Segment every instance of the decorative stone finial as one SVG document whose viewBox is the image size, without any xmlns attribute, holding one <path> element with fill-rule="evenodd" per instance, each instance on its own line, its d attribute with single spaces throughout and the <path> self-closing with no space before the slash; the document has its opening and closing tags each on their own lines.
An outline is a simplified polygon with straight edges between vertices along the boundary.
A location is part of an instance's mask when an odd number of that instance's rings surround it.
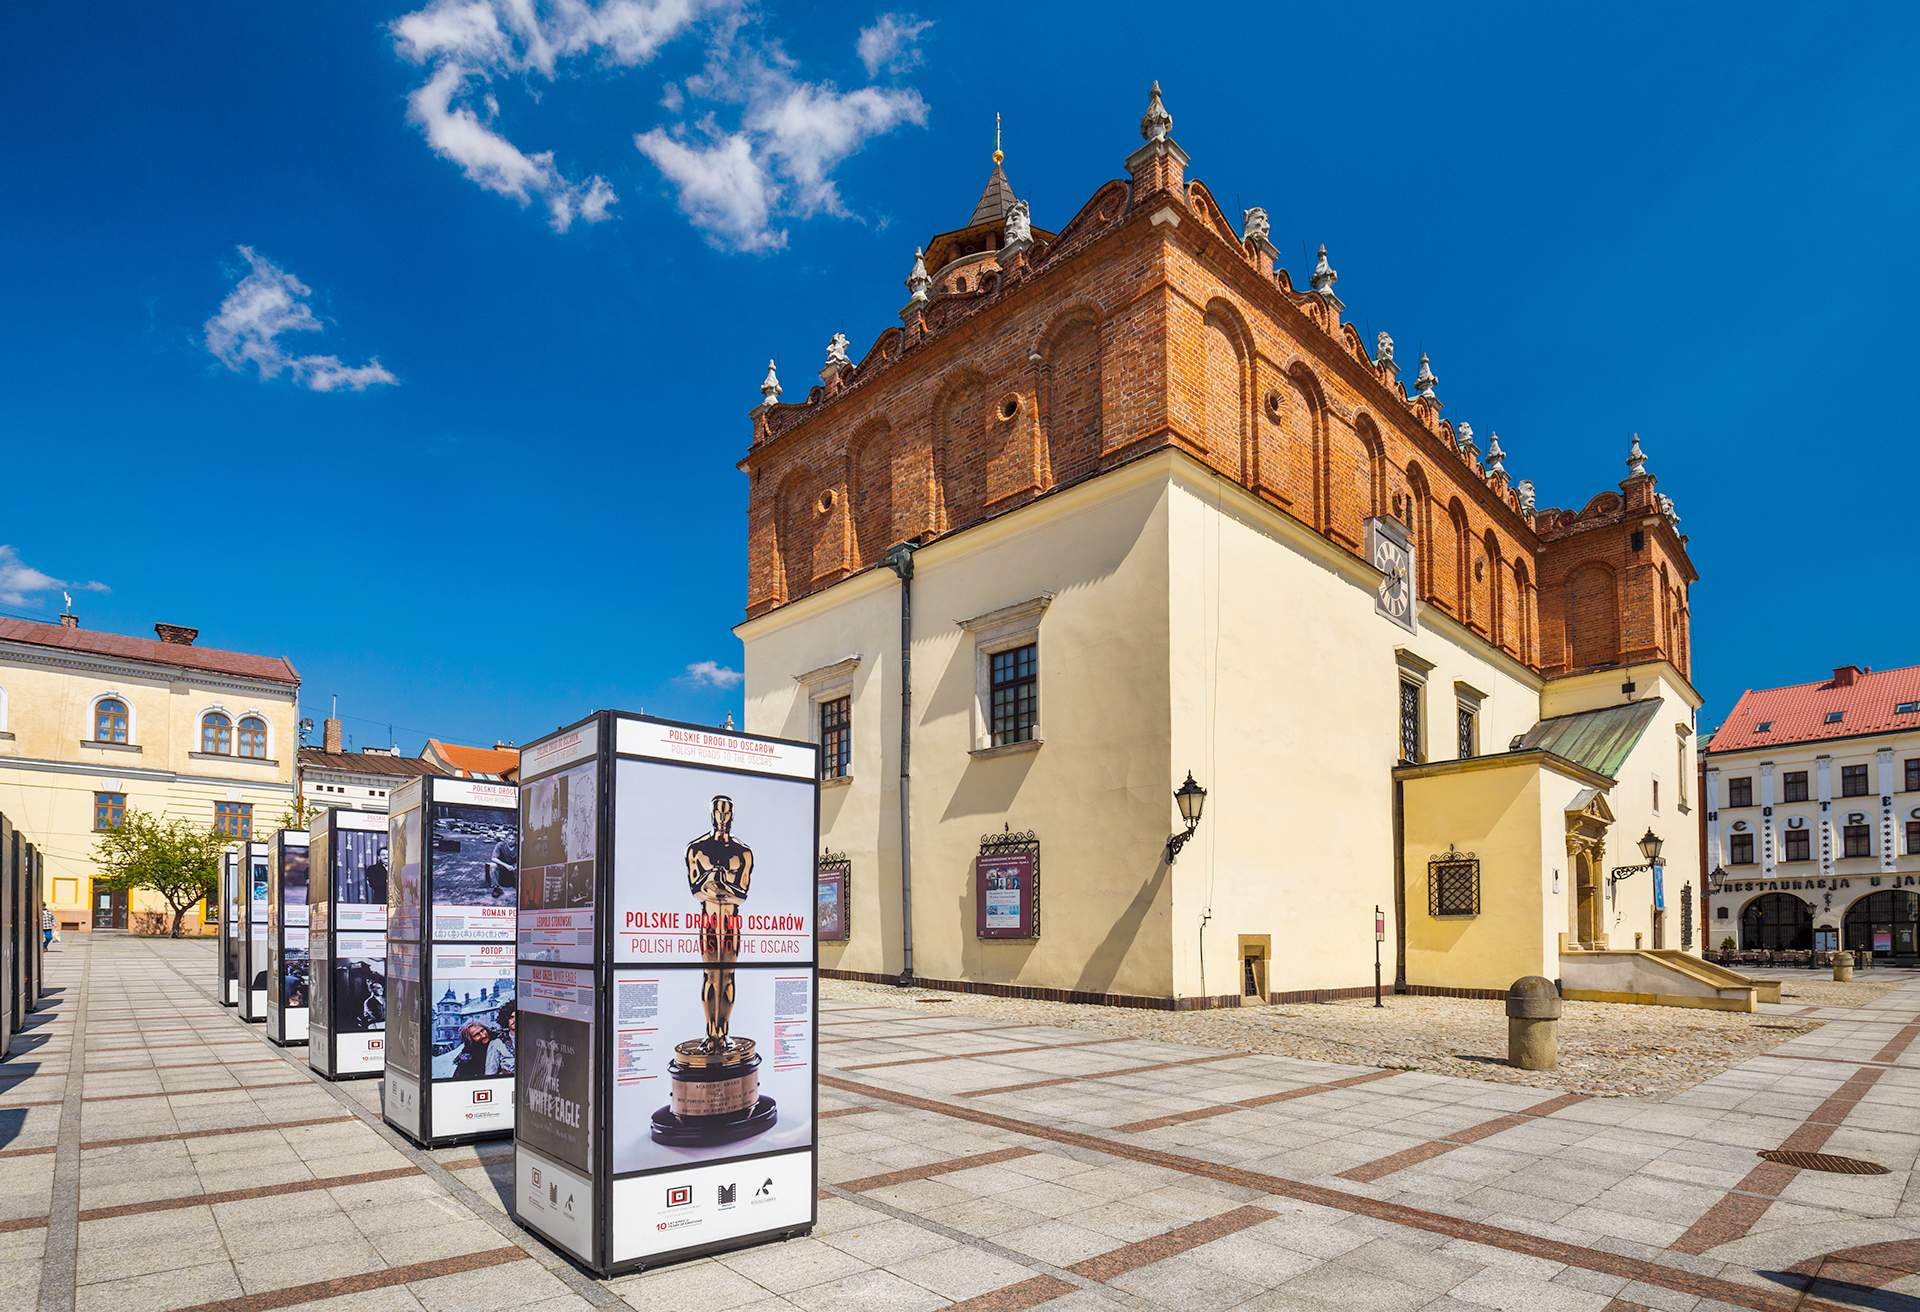
<svg viewBox="0 0 1920 1312">
<path fill-rule="evenodd" d="M 1160 84 L 1155 79 L 1150 90 L 1149 103 L 1140 125 L 1141 135 L 1147 142 L 1167 140 L 1172 130 L 1173 121 L 1163 102 Z"/>
<path fill-rule="evenodd" d="M 1521 512 L 1529 515 L 1534 512 L 1536 505 L 1536 491 L 1535 486 L 1531 480 L 1522 480 L 1517 487 Z"/>
<path fill-rule="evenodd" d="M 1431 369 L 1428 353 L 1422 352 L 1419 370 L 1415 380 L 1416 397 L 1430 401 L 1437 401 L 1435 389 L 1439 380 Z"/>
<path fill-rule="evenodd" d="M 783 389 L 777 377 L 774 360 L 769 359 L 767 374 L 759 388 L 763 397 L 762 406 L 769 408 L 777 404 L 782 393 Z"/>
<path fill-rule="evenodd" d="M 1338 275 L 1329 264 L 1326 245 L 1322 244 L 1319 248 L 1316 265 L 1311 276 L 1311 287 L 1314 292 L 1324 297 L 1331 297 Z"/>
<path fill-rule="evenodd" d="M 725 717 L 724 729 L 730 732 L 734 731 L 735 727 L 733 717 L 730 710 Z"/>
<path fill-rule="evenodd" d="M 925 264 L 923 250 L 917 246 L 912 268 L 905 284 L 910 293 L 909 306 L 925 304 L 929 298 L 928 294 L 931 283 Z"/>
<path fill-rule="evenodd" d="M 1268 213 L 1264 208 L 1256 206 L 1245 210 L 1243 216 L 1243 235 L 1245 240 L 1257 243 L 1270 240 L 1270 219 Z"/>
<path fill-rule="evenodd" d="M 1394 354 L 1394 342 L 1389 333 L 1382 331 L 1377 334 L 1376 345 L 1376 365 L 1398 372 Z"/>
<path fill-rule="evenodd" d="M 1645 477 L 1646 473 L 1645 463 L 1646 457 L 1641 445 L 1637 432 L 1633 436 L 1630 451 L 1626 461 L 1629 469 L 1629 478 Z"/>
<path fill-rule="evenodd" d="M 1489 476 L 1506 473 L 1504 462 L 1506 453 L 1502 449 L 1497 431 L 1492 434 L 1487 454 L 1487 472 Z"/>
<path fill-rule="evenodd" d="M 1470 423 L 1461 422 L 1454 429 L 1457 446 L 1469 464 L 1477 464 L 1479 452 Z"/>
<path fill-rule="evenodd" d="M 1677 530 L 1680 518 L 1675 507 L 1673 499 L 1670 495 L 1662 493 L 1657 495 L 1657 497 L 1661 511 L 1667 516 Z"/>
<path fill-rule="evenodd" d="M 822 383 L 830 385 L 844 373 L 850 370 L 853 366 L 848 354 L 849 341 L 845 334 L 836 332 L 830 339 L 827 349 L 825 363 L 819 374 Z"/>
</svg>

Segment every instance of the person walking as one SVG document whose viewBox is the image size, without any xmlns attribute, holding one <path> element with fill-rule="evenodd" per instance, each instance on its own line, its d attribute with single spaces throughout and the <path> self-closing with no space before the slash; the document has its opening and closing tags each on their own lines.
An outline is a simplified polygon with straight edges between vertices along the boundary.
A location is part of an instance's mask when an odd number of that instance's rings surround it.
<svg viewBox="0 0 1920 1312">
<path fill-rule="evenodd" d="M 55 918 L 51 908 L 43 907 L 41 916 L 43 936 L 43 949 L 50 949 L 55 936 Z"/>
</svg>

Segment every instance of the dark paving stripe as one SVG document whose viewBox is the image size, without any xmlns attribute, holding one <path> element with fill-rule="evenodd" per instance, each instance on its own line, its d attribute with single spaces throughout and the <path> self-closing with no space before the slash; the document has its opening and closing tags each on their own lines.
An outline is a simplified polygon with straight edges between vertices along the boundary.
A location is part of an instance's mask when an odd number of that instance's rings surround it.
<svg viewBox="0 0 1920 1312">
<path fill-rule="evenodd" d="M 856 1106 L 829 1109 L 818 1112 L 815 1119 L 825 1119 L 842 1117 L 872 1112 L 879 1109 L 863 1106 Z"/>
<path fill-rule="evenodd" d="M 1840 1305 L 1806 1299 L 1802 1294 L 1755 1287 L 1652 1262 L 1257 1171 L 1189 1157 L 1136 1144 L 1027 1121 L 978 1108 L 949 1104 L 906 1092 L 820 1074 L 819 1084 L 849 1093 L 1148 1164 L 1424 1231 L 1719 1301 L 1758 1312 L 1848 1312 Z"/>
<path fill-rule="evenodd" d="M 1361 1074 L 1230 1103 L 1213 1105 L 1127 1123 L 1114 1127 L 1117 1132 L 1140 1133 L 1168 1126 L 1256 1108 L 1389 1078 L 1402 1072 L 1395 1070 L 1378 1070 Z"/>
<path fill-rule="evenodd" d="M 1021 1024 L 924 1030 L 901 1033 L 890 1033 L 838 1038 L 820 1038 L 820 1045 L 845 1045 L 859 1043 L 889 1043 L 906 1038 L 945 1037 L 962 1037 L 977 1034 L 1024 1030 L 1056 1028 L 1042 1023 L 1031 1022 Z M 911 1019 L 922 1021 L 928 1018 L 916 1017 Z"/>
<path fill-rule="evenodd" d="M 1005 1055 L 1079 1048 L 1126 1042 L 1141 1042 L 1135 1035 L 1064 1043 L 1038 1043 L 1017 1047 L 907 1058 L 845 1066 L 840 1069 L 850 1072 Z"/>
<path fill-rule="evenodd" d="M 349 1113 L 287 1121 L 235 1126 L 87 1141 L 82 1144 L 82 1149 L 103 1149 L 188 1139 L 197 1140 L 212 1137 L 283 1130 L 349 1122 L 357 1122 L 358 1118 Z"/>
<path fill-rule="evenodd" d="M 838 1187 L 849 1192 L 864 1192 L 930 1178 L 942 1175 L 1034 1155 L 1034 1148 L 1013 1147 L 951 1159 L 840 1182 Z"/>
<path fill-rule="evenodd" d="M 20 1231 L 43 1228 L 48 1226 L 50 1218 L 45 1216 L 0 1220 L 0 1233 L 10 1233 Z"/>
<path fill-rule="evenodd" d="M 1369 1183 L 1413 1165 L 1470 1145 L 1497 1134 L 1551 1115 L 1555 1112 L 1588 1100 L 1585 1095 L 1565 1094 L 1553 1098 L 1520 1112 L 1505 1115 L 1455 1131 L 1438 1139 L 1390 1154 L 1339 1173 L 1341 1178 Z"/>
<path fill-rule="evenodd" d="M 133 1203 L 82 1209 L 78 1215 L 81 1222 L 202 1206 L 375 1182 L 421 1174 L 420 1167 L 409 1165 L 384 1170 L 282 1183 L 265 1186 L 197 1194 Z"/>
<path fill-rule="evenodd" d="M 165 1097 L 175 1097 L 206 1093 L 227 1092 L 249 1092 L 257 1090 L 298 1087 L 312 1087 L 313 1081 L 303 1080 L 264 1082 L 250 1085 L 244 1084 L 216 1086 L 201 1086 L 183 1089 L 133 1093 L 107 1094 L 85 1097 L 83 1101 L 89 1103 Z"/>
<path fill-rule="evenodd" d="M 194 1305 L 177 1312 L 262 1312 L 482 1269 L 529 1258 L 529 1254 L 517 1247 L 503 1247 L 459 1256 L 414 1264 Z"/>
<path fill-rule="evenodd" d="M 81 1141 L 85 1069 L 66 1077 L 58 1130 L 39 1295 L 40 1312 L 71 1312 L 77 1295 L 79 1197 L 81 1180 Z M 89 949 L 78 964 L 77 981 L 64 970 L 57 1011 L 64 1019 L 71 1008 L 74 1046 L 84 1048 L 90 1017 L 90 1000 L 95 952 Z"/>
<path fill-rule="evenodd" d="M 1102 1071 L 1050 1078 L 965 1091 L 955 1096 L 970 1098 L 987 1096 L 1110 1078 L 1121 1076 L 1216 1062 L 1250 1056 L 1248 1052 L 1229 1052 L 1198 1057 L 1144 1064 Z"/>
<path fill-rule="evenodd" d="M 1078 1292 L 1078 1287 L 1048 1275 L 1042 1275 L 949 1305 L 945 1312 L 1022 1312 L 1065 1295 Z"/>
<path fill-rule="evenodd" d="M 1180 1227 L 1168 1232 L 1081 1261 L 1070 1268 L 1074 1273 L 1106 1283 L 1135 1269 L 1178 1255 L 1204 1244 L 1275 1218 L 1279 1214 L 1261 1207 L 1248 1205 Z"/>
</svg>

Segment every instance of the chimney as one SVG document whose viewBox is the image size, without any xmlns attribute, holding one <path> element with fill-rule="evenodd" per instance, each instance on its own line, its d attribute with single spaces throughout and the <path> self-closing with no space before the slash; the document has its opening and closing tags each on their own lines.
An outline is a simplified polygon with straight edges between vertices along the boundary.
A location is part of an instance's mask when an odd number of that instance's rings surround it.
<svg viewBox="0 0 1920 1312">
<path fill-rule="evenodd" d="M 517 750 L 510 740 L 495 739 L 494 750 Z"/>
<path fill-rule="evenodd" d="M 154 629 L 160 641 L 168 644 L 192 646 L 200 630 L 192 627 L 163 623 L 155 623 Z"/>
<path fill-rule="evenodd" d="M 1855 665 L 1847 665 L 1835 668 L 1833 675 L 1833 684 L 1838 687 L 1852 687 L 1862 674 L 1868 672 Z"/>
<path fill-rule="evenodd" d="M 79 619 L 77 615 L 68 611 L 63 611 L 58 618 L 62 627 L 76 630 L 79 626 Z"/>
<path fill-rule="evenodd" d="M 343 752 L 343 724 L 340 719 L 330 716 L 323 721 L 323 750 L 328 753 L 337 754 Z"/>
</svg>

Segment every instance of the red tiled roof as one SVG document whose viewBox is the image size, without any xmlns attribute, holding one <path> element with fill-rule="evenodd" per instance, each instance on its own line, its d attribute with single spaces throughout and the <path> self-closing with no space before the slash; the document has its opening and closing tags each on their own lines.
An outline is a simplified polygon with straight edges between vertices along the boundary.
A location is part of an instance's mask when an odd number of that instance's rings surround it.
<svg viewBox="0 0 1920 1312">
<path fill-rule="evenodd" d="M 300 747 L 298 755 L 302 769 L 327 769 L 365 774 L 399 776 L 438 775 L 441 771 L 435 762 L 396 754 L 353 752 L 330 753 L 318 748 Z"/>
<path fill-rule="evenodd" d="M 504 777 L 518 770 L 520 753 L 517 748 L 484 748 L 453 744 L 430 738 L 422 754 L 433 753 L 454 768 L 467 774 Z"/>
<path fill-rule="evenodd" d="M 1712 754 L 1755 748 L 1850 737 L 1920 728 L 1920 712 L 1896 713 L 1901 704 L 1920 704 L 1920 665 L 1882 671 L 1857 671 L 1849 684 L 1835 678 L 1778 688 L 1745 691 L 1711 741 Z M 1842 713 L 1838 721 L 1828 722 L 1834 712 Z M 1844 667 L 1841 676 L 1854 667 Z"/>
<path fill-rule="evenodd" d="M 11 618 L 0 618 L 0 640 L 240 677 L 298 686 L 300 678 L 289 660 L 214 649 Z"/>
</svg>

